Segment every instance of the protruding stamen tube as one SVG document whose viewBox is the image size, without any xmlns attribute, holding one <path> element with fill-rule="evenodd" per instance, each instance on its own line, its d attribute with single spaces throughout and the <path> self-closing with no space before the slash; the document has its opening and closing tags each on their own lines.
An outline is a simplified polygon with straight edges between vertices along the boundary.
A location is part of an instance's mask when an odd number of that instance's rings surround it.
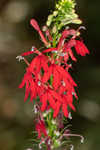
<svg viewBox="0 0 100 150">
<path fill-rule="evenodd" d="M 71 137 L 69 136 L 76 137 L 80 137 L 81 139 L 81 143 L 84 143 L 84 137 L 82 135 L 74 134 L 63 134 L 62 137 Z"/>
<path fill-rule="evenodd" d="M 30 24 L 35 28 L 33 29 L 37 30 L 40 35 L 40 36 L 46 47 L 48 47 L 49 44 L 45 38 L 41 30 L 40 29 L 40 28 L 36 20 L 35 19 L 31 19 Z"/>
<path fill-rule="evenodd" d="M 18 59 L 19 63 L 21 60 L 24 60 L 24 57 L 22 56 L 17 56 L 16 59 Z"/>
<path fill-rule="evenodd" d="M 30 64 L 27 60 L 27 59 L 22 56 L 17 56 L 16 59 L 18 59 L 19 63 L 21 60 L 25 60 L 24 61 L 29 67 Z"/>
</svg>

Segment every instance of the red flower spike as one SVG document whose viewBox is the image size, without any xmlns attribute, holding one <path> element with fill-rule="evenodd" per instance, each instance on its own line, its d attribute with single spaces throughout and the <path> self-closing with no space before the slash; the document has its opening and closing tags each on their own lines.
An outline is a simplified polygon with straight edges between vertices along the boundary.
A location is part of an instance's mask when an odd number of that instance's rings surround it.
<svg viewBox="0 0 100 150">
<path fill-rule="evenodd" d="M 89 51 L 82 41 L 76 40 L 76 43 L 75 48 L 78 55 L 85 56 L 87 54 L 89 54 Z"/>
<path fill-rule="evenodd" d="M 60 39 L 56 48 L 50 47 L 49 43 L 48 42 L 44 36 L 36 20 L 32 19 L 30 22 L 33 27 L 37 30 L 42 40 L 46 46 L 47 48 L 49 44 L 50 48 L 46 49 L 41 52 L 36 49 L 33 51 L 23 53 L 21 56 L 26 56 L 34 53 L 37 55 L 36 56 L 29 65 L 29 66 L 26 73 L 25 74 L 21 84 L 20 84 L 19 88 L 22 88 L 26 83 L 26 88 L 24 101 L 26 101 L 30 93 L 30 100 L 33 101 L 38 95 L 42 104 L 41 107 L 41 111 L 45 111 L 48 107 L 53 109 L 54 111 L 53 115 L 54 119 L 57 116 L 61 108 L 65 117 L 68 117 L 68 106 L 73 110 L 75 111 L 75 108 L 73 104 L 73 96 L 77 99 L 78 97 L 75 91 L 74 87 L 78 86 L 77 85 L 69 74 L 68 69 L 71 67 L 67 62 L 70 56 L 73 61 L 78 61 L 75 57 L 71 48 L 74 46 L 78 55 L 84 56 L 89 53 L 88 49 L 87 48 L 82 41 L 77 40 L 75 39 L 77 35 L 76 34 L 77 31 L 73 30 L 65 30 L 63 31 Z M 36 126 L 36 129 L 38 133 L 38 138 L 41 138 L 42 134 L 45 136 L 47 136 L 45 125 L 43 121 L 41 120 L 40 119 Z M 49 29 L 45 28 L 47 29 L 44 29 L 46 35 L 51 45 L 52 43 L 52 38 L 50 34 Z M 44 53 L 48 53 L 49 52 L 56 53 L 56 57 L 52 54 L 51 53 L 49 57 L 44 55 Z M 51 81 L 51 75 L 52 77 L 52 84 Z M 67 41 L 64 40 L 67 39 Z M 48 105 L 49 102 L 49 107 Z"/>
</svg>

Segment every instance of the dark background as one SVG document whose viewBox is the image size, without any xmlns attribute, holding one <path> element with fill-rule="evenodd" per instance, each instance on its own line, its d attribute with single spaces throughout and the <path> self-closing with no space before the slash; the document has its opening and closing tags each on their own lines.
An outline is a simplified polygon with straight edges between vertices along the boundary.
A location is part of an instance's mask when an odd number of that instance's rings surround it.
<svg viewBox="0 0 100 150">
<path fill-rule="evenodd" d="M 40 26 L 46 21 L 47 17 L 50 12 L 50 9 L 54 7 L 54 0 L 0 0 L 0 150 L 23 150 L 27 148 L 30 143 L 30 138 L 32 138 L 33 118 L 32 107 L 34 106 L 28 102 L 24 103 L 24 89 L 18 89 L 18 86 L 23 76 L 25 71 L 25 67 L 24 62 L 20 63 L 16 61 L 16 56 L 25 51 L 27 51 L 34 45 L 38 48 L 41 46 L 41 42 L 37 34 L 32 28 L 29 23 L 29 22 L 32 17 L 39 21 Z M 76 150 L 100 150 L 100 39 L 100 11 L 99 13 L 100 5 L 100 0 L 77 0 L 77 5 L 76 9 L 80 17 L 83 21 L 83 25 L 85 26 L 87 30 L 82 32 L 82 36 L 87 46 L 90 51 L 90 55 L 85 57 L 79 57 L 78 61 L 75 65 L 75 67 L 73 70 L 74 74 L 73 75 L 75 80 L 78 84 L 78 91 L 79 99 L 77 103 L 76 101 L 77 112 L 73 113 L 72 130 L 73 133 L 78 133 L 82 134 L 85 138 L 85 143 L 82 145 L 76 145 Z M 76 143 L 80 142 L 75 139 L 72 141 Z"/>
</svg>

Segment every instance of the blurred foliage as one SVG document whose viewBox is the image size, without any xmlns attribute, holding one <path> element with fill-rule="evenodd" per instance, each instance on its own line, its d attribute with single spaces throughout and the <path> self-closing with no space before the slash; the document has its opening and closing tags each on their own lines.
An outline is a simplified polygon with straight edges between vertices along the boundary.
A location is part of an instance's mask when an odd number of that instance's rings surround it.
<svg viewBox="0 0 100 150">
<path fill-rule="evenodd" d="M 41 44 L 38 39 L 39 39 L 35 32 L 32 28 L 29 23 L 30 18 L 34 17 L 40 23 L 41 27 L 45 22 L 49 13 L 52 13 L 51 8 L 54 10 L 54 0 L 0 0 L 0 123 L 0 150 L 22 150 L 26 149 L 31 142 L 29 139 L 32 138 L 32 131 L 34 123 L 33 114 L 32 110 L 33 104 L 29 103 L 30 102 L 25 103 L 23 102 L 24 96 L 24 91 L 18 89 L 18 86 L 22 78 L 25 66 L 24 63 L 18 63 L 15 58 L 21 53 L 30 49 L 34 45 L 39 48 Z M 76 150 L 100 150 L 100 137 L 99 133 L 100 127 L 100 119 L 99 121 L 100 113 L 100 77 L 100 54 L 99 45 L 100 26 L 99 11 L 100 1 L 96 0 L 77 0 L 77 7 L 76 5 L 77 12 L 83 21 L 83 25 L 85 26 L 87 30 L 83 32 L 83 38 L 91 52 L 90 56 L 85 57 L 80 59 L 76 64 L 73 64 L 73 75 L 78 84 L 79 101 L 76 102 L 77 108 L 77 112 L 73 113 L 72 132 L 75 133 L 80 133 L 86 137 L 85 143 L 80 146 L 77 141 L 73 139 L 76 145 Z"/>
</svg>

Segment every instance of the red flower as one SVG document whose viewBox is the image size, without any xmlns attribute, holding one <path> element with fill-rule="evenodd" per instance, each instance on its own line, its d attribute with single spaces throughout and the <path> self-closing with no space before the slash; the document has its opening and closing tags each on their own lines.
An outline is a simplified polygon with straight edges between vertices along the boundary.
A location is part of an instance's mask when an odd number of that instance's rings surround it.
<svg viewBox="0 0 100 150">
<path fill-rule="evenodd" d="M 48 61 L 48 58 L 44 55 L 39 55 L 35 57 L 32 61 L 29 67 L 30 72 L 32 72 L 35 76 L 39 76 L 37 75 L 39 74 L 41 69 L 43 68 L 44 71 L 47 71 L 48 69 L 48 63 L 47 65 Z"/>
<path fill-rule="evenodd" d="M 75 48 L 78 55 L 85 56 L 87 54 L 89 54 L 89 51 L 82 41 L 76 40 L 76 43 Z"/>
<path fill-rule="evenodd" d="M 26 72 L 22 81 L 20 85 L 19 84 L 19 88 L 23 88 L 26 83 L 26 88 L 24 101 L 26 101 L 30 93 L 30 95 L 31 101 L 36 98 L 37 94 L 37 86 L 35 82 L 34 83 L 34 78 L 32 77 L 32 73 L 30 72 L 28 68 L 27 68 Z"/>
<path fill-rule="evenodd" d="M 44 121 L 43 120 L 39 120 L 39 121 L 36 125 L 36 130 L 38 133 L 38 138 L 40 139 L 43 133 L 44 136 L 47 136 L 47 133 Z"/>
</svg>

